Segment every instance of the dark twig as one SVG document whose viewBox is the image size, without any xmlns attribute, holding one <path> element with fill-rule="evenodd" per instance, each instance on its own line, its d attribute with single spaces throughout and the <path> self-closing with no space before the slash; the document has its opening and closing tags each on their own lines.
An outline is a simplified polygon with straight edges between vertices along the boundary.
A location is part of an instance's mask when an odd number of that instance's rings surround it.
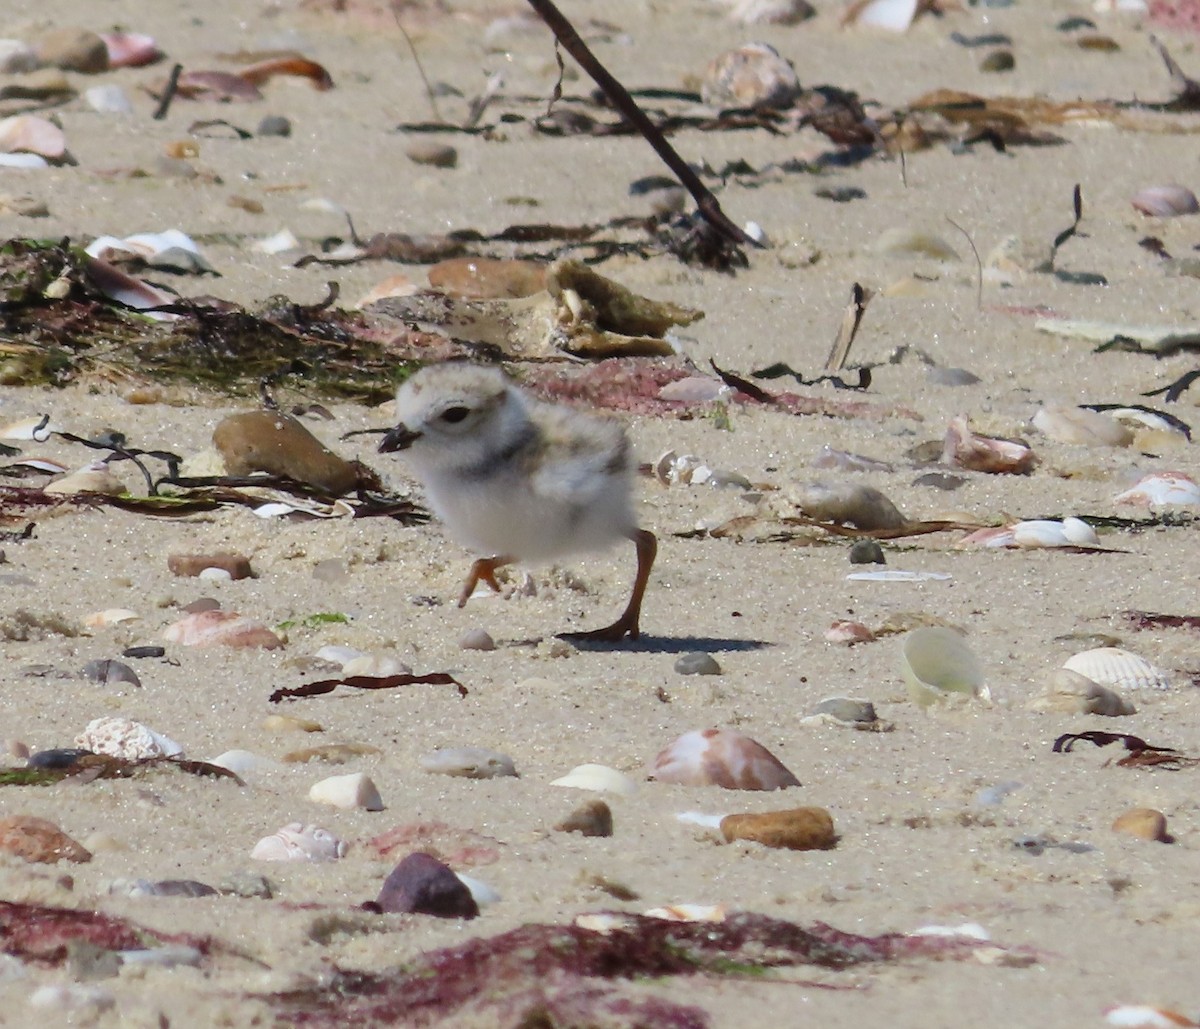
<svg viewBox="0 0 1200 1029">
<path fill-rule="evenodd" d="M 163 120 L 166 116 L 170 106 L 177 92 L 178 86 L 178 81 L 183 69 L 182 65 L 177 63 L 172 68 L 158 104 L 152 116 L 154 120 Z"/>
<path fill-rule="evenodd" d="M 425 71 L 413 41 L 403 24 L 398 11 L 393 7 L 393 15 L 398 28 L 406 42 L 423 83 L 426 95 L 436 122 L 443 123 L 444 121 L 438 108 L 434 92 Z"/>
<path fill-rule="evenodd" d="M 947 215 L 946 220 L 965 237 L 973 253 L 977 269 L 977 309 L 982 310 L 983 276 L 983 264 L 978 250 L 970 234 L 960 225 Z"/>
<path fill-rule="evenodd" d="M 763 244 L 743 231 L 724 214 L 715 196 L 671 146 L 661 131 L 640 108 L 624 87 L 603 65 L 586 45 L 572 25 L 551 0 L 529 0 L 530 4 L 552 31 L 563 47 L 597 84 L 618 111 L 638 130 L 695 200 L 700 214 L 709 225 L 730 242 L 762 248 Z"/>
</svg>

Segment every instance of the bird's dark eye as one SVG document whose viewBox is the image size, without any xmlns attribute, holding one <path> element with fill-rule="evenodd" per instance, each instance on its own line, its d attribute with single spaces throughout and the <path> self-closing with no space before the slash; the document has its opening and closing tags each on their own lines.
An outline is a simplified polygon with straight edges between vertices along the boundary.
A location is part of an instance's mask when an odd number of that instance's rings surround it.
<svg viewBox="0 0 1200 1029">
<path fill-rule="evenodd" d="M 447 423 L 454 424 L 460 423 L 468 416 L 470 412 L 468 408 L 463 406 L 456 406 L 446 409 L 440 416 L 441 420 Z"/>
</svg>

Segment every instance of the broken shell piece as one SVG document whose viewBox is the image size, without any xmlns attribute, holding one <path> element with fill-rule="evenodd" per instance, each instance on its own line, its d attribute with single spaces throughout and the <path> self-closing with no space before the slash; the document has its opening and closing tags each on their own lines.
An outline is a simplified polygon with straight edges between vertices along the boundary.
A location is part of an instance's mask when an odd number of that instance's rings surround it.
<svg viewBox="0 0 1200 1029">
<path fill-rule="evenodd" d="M 110 236 L 102 236 L 93 241 L 85 250 L 90 257 L 110 262 L 139 260 L 150 266 L 190 273 L 216 272 L 214 268 L 193 240 L 181 231 L 172 229 L 157 233 L 136 234 L 120 239 Z"/>
<path fill-rule="evenodd" d="M 704 103 L 715 107 L 758 108 L 781 108 L 790 105 L 801 92 L 801 87 L 793 66 L 772 47 L 765 43 L 753 42 L 725 52 L 712 60 L 706 68 L 701 86 L 701 96 Z"/>
<path fill-rule="evenodd" d="M 911 25 L 921 8 L 920 0 L 854 0 L 841 16 L 842 26 L 851 25 L 862 26 L 894 32 L 905 32 Z"/>
<path fill-rule="evenodd" d="M 728 789 L 753 790 L 774 790 L 800 785 L 799 780 L 768 749 L 749 737 L 730 729 L 712 728 L 688 732 L 679 737 L 657 755 L 650 768 L 650 777 L 660 782 L 692 786 L 715 785 Z"/>
<path fill-rule="evenodd" d="M 112 659 L 97 659 L 87 662 L 83 669 L 83 676 L 92 681 L 107 685 L 119 683 L 126 683 L 135 687 L 140 687 L 142 683 L 134 670 L 125 663 Z"/>
<path fill-rule="evenodd" d="M 901 671 L 912 701 L 923 708 L 935 702 L 958 696 L 986 698 L 982 666 L 961 635 L 952 629 L 941 627 L 926 627 L 913 630 L 904 637 L 901 646 Z"/>
<path fill-rule="evenodd" d="M 1012 526 L 1012 546 L 1029 549 L 1071 546 L 1098 546 L 1099 541 L 1092 529 L 1080 519 L 1073 518 L 1068 528 L 1066 521 L 1044 520 L 1021 521 Z"/>
<path fill-rule="evenodd" d="M 92 613 L 85 617 L 84 624 L 90 628 L 102 628 L 123 623 L 129 621 L 138 620 L 140 616 L 132 610 L 112 608 Z"/>
<path fill-rule="evenodd" d="M 25 153 L 38 155 L 51 161 L 60 161 L 66 154 L 65 135 L 59 127 L 47 119 L 34 115 L 25 114 L 0 119 L 0 153 Z"/>
<path fill-rule="evenodd" d="M 239 776 L 278 769 L 282 767 L 278 762 L 253 752 L 241 749 L 233 749 L 224 752 L 216 757 L 212 758 L 208 763 L 225 769 Z"/>
<path fill-rule="evenodd" d="M 383 810 L 384 806 L 378 790 L 372 780 L 362 772 L 330 777 L 320 780 L 311 787 L 308 796 L 314 802 L 326 804 L 346 810 L 360 809 L 370 811 Z"/>
<path fill-rule="evenodd" d="M 1200 505 L 1200 487 L 1194 479 L 1182 472 L 1166 471 L 1146 475 L 1131 488 L 1114 497 L 1114 505 L 1128 504 L 1147 507 Z"/>
<path fill-rule="evenodd" d="M 1062 666 L 1099 684 L 1119 691 L 1124 690 L 1142 689 L 1165 690 L 1171 688 L 1168 674 L 1141 656 L 1120 648 L 1104 647 L 1081 652 L 1068 659 Z"/>
<path fill-rule="evenodd" d="M 347 677 L 354 676 L 386 677 L 394 675 L 412 674 L 413 668 L 392 654 L 362 654 L 345 661 L 342 666 L 343 675 Z M 324 650 L 334 648 L 323 648 L 316 656 L 321 657 Z"/>
<path fill-rule="evenodd" d="M 52 434 L 66 431 L 61 425 L 51 422 L 48 416 L 43 415 L 26 418 L 18 419 L 0 428 L 0 438 L 14 440 L 44 442 L 48 440 Z"/>
<path fill-rule="evenodd" d="M 465 747 L 453 747 L 436 750 L 419 758 L 419 765 L 427 772 L 476 779 L 487 779 L 499 777 L 512 777 L 517 775 L 513 760 L 508 755 L 483 748 Z"/>
<path fill-rule="evenodd" d="M 721 820 L 720 829 L 726 841 L 745 840 L 756 842 L 768 847 L 800 850 L 829 849 L 836 845 L 837 837 L 829 811 L 819 807 L 802 807 L 788 810 L 748 814 L 730 814 Z"/>
<path fill-rule="evenodd" d="M 1060 712 L 1072 714 L 1092 714 L 1109 717 L 1129 716 L 1136 713 L 1136 708 L 1116 692 L 1069 668 L 1058 668 L 1052 676 L 1044 696 L 1037 698 L 1029 705 L 1032 710 L 1046 712 Z"/>
<path fill-rule="evenodd" d="M 817 481 L 801 487 L 790 497 L 804 515 L 814 519 L 850 525 L 865 530 L 902 528 L 906 519 L 891 501 L 881 491 L 866 485 L 842 482 L 832 483 Z"/>
<path fill-rule="evenodd" d="M 671 921 L 684 922 L 724 922 L 726 918 L 726 909 L 724 905 L 708 905 L 692 903 L 684 903 L 647 909 L 643 916 Z"/>
<path fill-rule="evenodd" d="M 224 645 L 234 647 L 256 647 L 266 649 L 274 649 L 284 646 L 283 641 L 263 623 L 237 613 L 218 610 L 207 610 L 186 615 L 165 629 L 163 635 L 167 641 L 187 646 Z"/>
<path fill-rule="evenodd" d="M 843 643 L 851 645 L 856 643 L 873 641 L 876 637 L 873 631 L 862 623 L 843 619 L 834 621 L 824 634 L 825 640 L 835 643 Z"/>
<path fill-rule="evenodd" d="M 347 844 L 328 831 L 317 826 L 294 822 L 283 827 L 275 833 L 260 840 L 251 851 L 250 857 L 255 860 L 274 861 L 301 861 L 320 862 L 337 860 L 347 853 Z"/>
<path fill-rule="evenodd" d="M 51 482 L 44 489 L 45 493 L 57 495 L 68 495 L 92 493 L 110 496 L 119 496 L 129 492 L 126 484 L 112 473 L 103 461 L 95 461 Z"/>
<path fill-rule="evenodd" d="M 1142 214 L 1155 217 L 1172 217 L 1200 213 L 1200 205 L 1195 194 L 1185 187 L 1175 184 L 1148 187 L 1136 193 L 1131 199 L 1132 206 Z"/>
<path fill-rule="evenodd" d="M 297 418 L 275 411 L 252 411 L 228 416 L 219 423 L 213 433 L 213 444 L 223 457 L 228 475 L 243 476 L 258 472 L 284 476 L 312 485 L 334 496 L 340 496 L 355 488 L 359 475 L 357 467 L 334 453 L 322 443 Z"/>
<path fill-rule="evenodd" d="M 669 450 L 659 457 L 654 466 L 655 477 L 664 485 L 691 484 L 698 472 L 712 474 L 699 456 L 689 454 L 679 455 L 673 450 Z M 707 475 L 701 475 L 701 479 L 707 478 Z"/>
<path fill-rule="evenodd" d="M 637 789 L 636 783 L 628 776 L 612 768 L 598 764 L 585 764 L 576 767 L 564 776 L 552 781 L 549 785 L 571 788 L 591 790 L 597 792 L 607 792 L 622 796 L 631 796 Z"/>
<path fill-rule="evenodd" d="M 943 463 L 956 467 L 995 474 L 1028 474 L 1037 463 L 1037 459 L 1030 447 L 1020 441 L 982 435 L 971 431 L 967 415 L 960 415 L 950 421 L 943 444 Z"/>
<path fill-rule="evenodd" d="M 1044 406 L 1035 413 L 1032 419 L 1032 425 L 1049 438 L 1064 443 L 1089 446 L 1126 447 L 1133 442 L 1133 433 L 1109 415 L 1082 407 Z"/>
<path fill-rule="evenodd" d="M 1200 1024 L 1173 1010 L 1145 1005 L 1127 1005 L 1115 1006 L 1106 1010 L 1105 1021 L 1108 1025 L 1125 1029 L 1200 1029 Z"/>
<path fill-rule="evenodd" d="M 75 738 L 74 745 L 96 753 L 131 761 L 178 756 L 184 752 L 180 744 L 140 723 L 127 718 L 111 716 L 95 719 L 88 723 L 83 732 Z"/>
</svg>

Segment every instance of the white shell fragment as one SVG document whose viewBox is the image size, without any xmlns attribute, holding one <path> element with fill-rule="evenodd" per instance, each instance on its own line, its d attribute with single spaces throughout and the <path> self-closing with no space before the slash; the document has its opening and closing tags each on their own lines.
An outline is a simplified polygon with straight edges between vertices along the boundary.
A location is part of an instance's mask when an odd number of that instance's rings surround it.
<svg viewBox="0 0 1200 1029">
<path fill-rule="evenodd" d="M 421 757 L 418 762 L 423 770 L 431 773 L 476 779 L 518 776 L 512 758 L 505 754 L 483 748 L 467 747 L 451 747 L 436 750 Z"/>
<path fill-rule="evenodd" d="M 1181 472 L 1166 471 L 1146 475 L 1131 488 L 1117 495 L 1113 502 L 1118 505 L 1125 504 L 1147 507 L 1200 505 L 1200 485 L 1191 477 Z"/>
<path fill-rule="evenodd" d="M 1099 545 L 1099 540 L 1092 528 L 1081 519 L 1073 517 L 1060 521 L 1048 520 L 1034 520 L 1017 522 L 1012 528 L 1014 546 L 1021 548 L 1033 548 L 1075 546 L 1094 547 Z"/>
<path fill-rule="evenodd" d="M 501 898 L 500 893 L 490 885 L 472 876 L 457 872 L 456 876 L 470 892 L 478 907 L 482 908 L 488 905 L 498 902 Z"/>
<path fill-rule="evenodd" d="M 845 12 L 842 19 L 842 24 L 851 24 L 900 33 L 907 31 L 916 17 L 919 7 L 919 0 L 856 0 Z"/>
<path fill-rule="evenodd" d="M 901 671 L 912 701 L 921 707 L 956 696 L 986 698 L 983 670 L 978 659 L 959 633 L 946 627 L 923 627 L 909 632 L 901 643 Z"/>
<path fill-rule="evenodd" d="M 238 776 L 281 768 L 281 764 L 267 757 L 242 749 L 231 749 L 210 760 L 208 763 L 224 768 Z"/>
<path fill-rule="evenodd" d="M 1125 426 L 1107 414 L 1080 407 L 1044 406 L 1034 413 L 1032 425 L 1049 438 L 1064 443 L 1088 446 L 1125 447 L 1133 442 L 1133 434 Z"/>
<path fill-rule="evenodd" d="M 100 236 L 86 248 L 87 255 L 106 261 L 137 258 L 152 266 L 196 273 L 216 271 L 195 242 L 183 232 L 172 229 L 161 232 L 136 234 L 120 239 L 110 236 Z"/>
<path fill-rule="evenodd" d="M 329 777 L 321 780 L 311 787 L 308 796 L 311 801 L 330 805 L 345 810 L 357 809 L 371 811 L 383 810 L 384 806 L 378 790 L 372 780 L 364 773 L 359 772 Z"/>
<path fill-rule="evenodd" d="M 1118 337 L 1127 338 L 1139 344 L 1143 349 L 1153 353 L 1169 353 L 1181 347 L 1200 343 L 1200 325 L 1133 324 L 1075 319 L 1051 318 L 1038 318 L 1034 324 L 1036 330 L 1066 338 L 1073 338 L 1096 344 L 1107 343 Z"/>
<path fill-rule="evenodd" d="M 283 827 L 275 833 L 260 840 L 251 851 L 250 857 L 255 860 L 274 861 L 301 861 L 320 862 L 337 860 L 347 853 L 347 844 L 328 831 L 317 826 L 294 822 Z"/>
<path fill-rule="evenodd" d="M 726 918 L 726 907 L 720 904 L 711 905 L 692 903 L 681 903 L 648 909 L 643 912 L 644 916 L 663 920 L 683 922 L 724 922 Z"/>
<path fill-rule="evenodd" d="M 74 745 L 97 753 L 132 761 L 161 757 L 179 756 L 184 751 L 180 744 L 140 723 L 127 718 L 115 717 L 102 717 L 89 722 L 82 733 L 75 738 Z"/>
<path fill-rule="evenodd" d="M 574 768 L 564 776 L 552 781 L 549 785 L 611 793 L 622 796 L 630 796 L 636 792 L 637 786 L 634 780 L 625 774 L 607 766 L 596 764 L 584 764 Z"/>
<path fill-rule="evenodd" d="M 1167 673 L 1139 655 L 1120 648 L 1106 647 L 1089 650 L 1075 655 L 1066 661 L 1063 666 L 1099 684 L 1119 691 L 1144 689 L 1165 690 L 1170 688 L 1170 679 Z"/>
<path fill-rule="evenodd" d="M 1033 710 L 1047 712 L 1061 712 L 1071 714 L 1092 714 L 1109 717 L 1129 716 L 1136 713 L 1136 708 L 1115 691 L 1092 680 L 1068 668 L 1058 668 L 1052 676 L 1044 695 L 1034 700 L 1029 706 Z"/>
<path fill-rule="evenodd" d="M 846 576 L 847 580 L 856 581 L 902 582 L 948 581 L 953 579 L 952 574 L 930 571 L 919 571 L 896 569 L 881 569 L 850 573 Z"/>
<path fill-rule="evenodd" d="M 0 428 L 0 438 L 14 440 L 44 442 L 48 440 L 52 434 L 66 431 L 63 426 L 49 420 L 49 416 L 34 416 L 13 421 Z"/>
</svg>

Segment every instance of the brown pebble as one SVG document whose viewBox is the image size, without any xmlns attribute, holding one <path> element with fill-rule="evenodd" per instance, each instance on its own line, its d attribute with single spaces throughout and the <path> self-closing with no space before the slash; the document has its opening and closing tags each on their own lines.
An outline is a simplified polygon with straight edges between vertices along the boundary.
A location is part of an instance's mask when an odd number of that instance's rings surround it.
<svg viewBox="0 0 1200 1029">
<path fill-rule="evenodd" d="M 1079 37 L 1076 41 L 1077 47 L 1084 50 L 1099 52 L 1114 52 L 1120 50 L 1120 46 L 1117 41 L 1107 36 L 1094 34 Z"/>
<path fill-rule="evenodd" d="M 107 71 L 109 62 L 107 46 L 102 38 L 95 33 L 78 27 L 62 27 L 46 33 L 35 43 L 35 51 L 42 64 L 70 71 L 92 74 Z"/>
<path fill-rule="evenodd" d="M 1159 810 L 1145 808 L 1135 808 L 1124 812 L 1115 819 L 1111 826 L 1114 831 L 1141 839 L 1169 843 L 1174 841 L 1167 831 L 1167 819 Z"/>
<path fill-rule="evenodd" d="M 182 607 L 181 610 L 189 614 L 197 614 L 208 611 L 220 610 L 221 605 L 217 599 L 209 597 L 201 597 Z"/>
<path fill-rule="evenodd" d="M 450 867 L 429 853 L 415 852 L 405 857 L 387 877 L 376 902 L 382 911 L 396 913 L 416 913 L 444 917 L 475 918 L 479 913 L 479 909 L 468 887 L 458 878 Z"/>
<path fill-rule="evenodd" d="M 792 809 L 755 814 L 731 814 L 721 820 L 720 829 L 728 842 L 740 839 L 754 841 L 769 847 L 799 850 L 828 849 L 833 847 L 837 840 L 832 818 L 827 810 L 817 807 L 802 807 Z"/>
<path fill-rule="evenodd" d="M 464 257 L 447 259 L 432 266 L 427 273 L 430 285 L 445 292 L 476 299 L 509 299 L 531 296 L 546 289 L 546 265 L 531 261 Z"/>
<path fill-rule="evenodd" d="M 213 433 L 213 443 L 223 457 L 228 475 L 239 476 L 260 472 L 285 476 L 317 487 L 333 495 L 340 496 L 354 489 L 359 475 L 357 466 L 333 453 L 292 416 L 273 411 L 255 411 L 229 416 L 220 422 Z"/>
<path fill-rule="evenodd" d="M 184 577 L 197 577 L 207 568 L 216 568 L 226 571 L 231 579 L 238 580 L 253 577 L 249 559 L 243 556 L 227 552 L 219 552 L 211 554 L 170 554 L 167 559 L 168 570 L 174 575 Z"/>
<path fill-rule="evenodd" d="M 609 807 L 603 800 L 591 800 L 577 807 L 564 819 L 554 826 L 555 831 L 566 832 L 576 832 L 589 837 L 611 837 L 613 833 L 613 818 Z"/>
<path fill-rule="evenodd" d="M 316 760 L 331 764 L 343 764 L 362 756 L 381 753 L 380 749 L 371 745 L 355 743 L 344 743 L 342 744 L 332 744 L 292 751 L 284 755 L 282 759 L 284 763 L 306 763 Z"/>
<path fill-rule="evenodd" d="M 411 142 L 406 146 L 404 152 L 409 159 L 417 164 L 441 168 L 453 168 L 457 165 L 458 157 L 457 150 L 450 145 L 429 140 L 419 139 Z"/>
<path fill-rule="evenodd" d="M 163 148 L 164 155 L 169 158 L 176 159 L 185 159 L 198 157 L 200 152 L 199 144 L 193 140 L 175 140 L 166 142 Z"/>
<path fill-rule="evenodd" d="M 227 203 L 230 207 L 237 208 L 253 214 L 260 214 L 264 212 L 264 206 L 259 200 L 238 195 L 233 195 L 228 198 Z"/>
<path fill-rule="evenodd" d="M 37 817 L 18 815 L 0 819 L 0 852 L 11 854 L 30 862 L 54 864 L 61 860 L 83 863 L 90 860 L 92 855 L 87 849 L 60 830 L 54 823 Z"/>
</svg>

